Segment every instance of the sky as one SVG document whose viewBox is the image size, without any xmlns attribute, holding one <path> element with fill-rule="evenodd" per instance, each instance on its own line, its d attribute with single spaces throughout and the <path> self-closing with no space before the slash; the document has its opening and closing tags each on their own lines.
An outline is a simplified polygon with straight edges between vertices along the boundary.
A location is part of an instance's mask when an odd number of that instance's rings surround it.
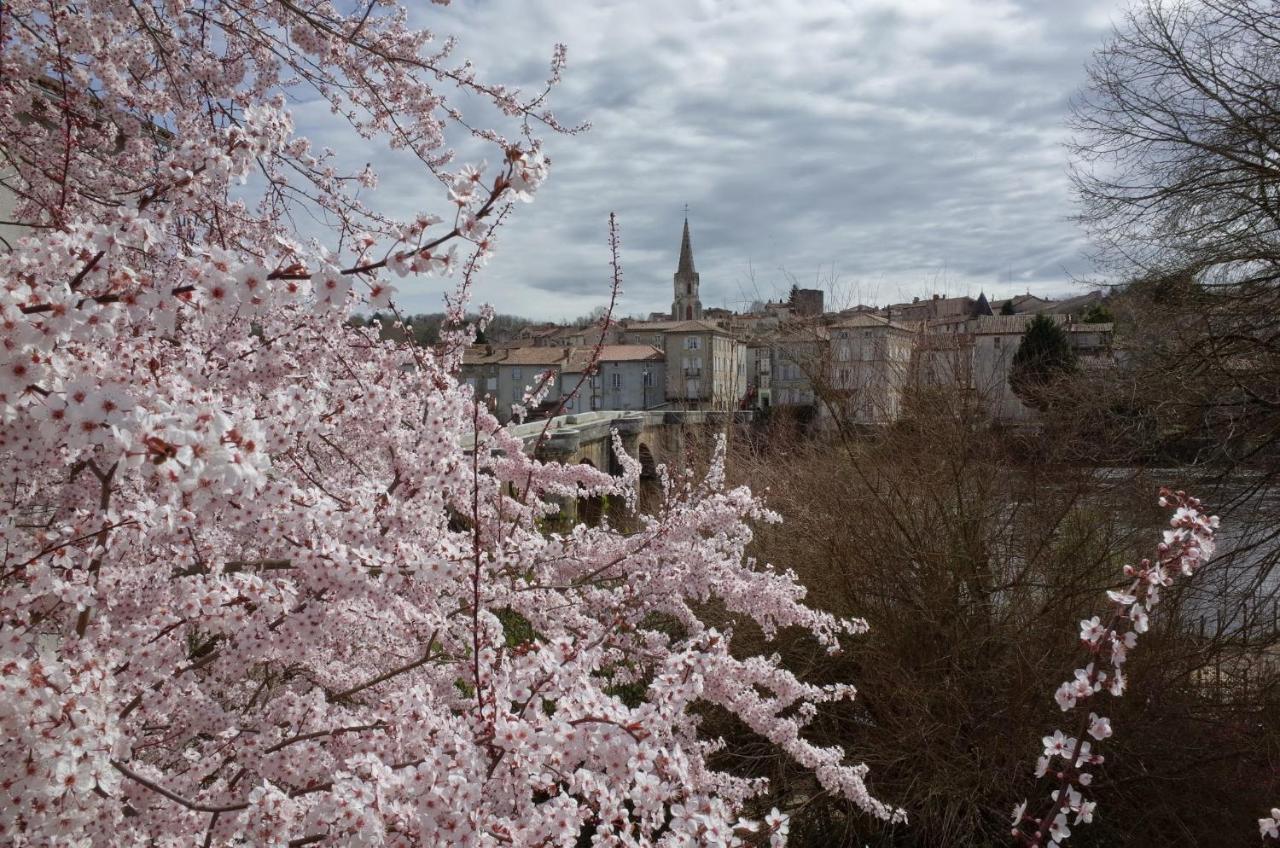
<svg viewBox="0 0 1280 848">
<path fill-rule="evenodd" d="M 746 308 L 751 301 L 783 297 L 792 285 L 825 288 L 829 305 L 882 304 L 935 294 L 1070 295 L 1086 290 L 1092 274 L 1087 240 L 1075 222 L 1065 143 L 1070 99 L 1085 82 L 1085 65 L 1123 11 L 1116 0 L 456 0 L 449 7 L 412 3 L 419 24 L 459 38 L 458 55 L 474 59 L 480 78 L 537 88 L 556 42 L 567 44 L 569 64 L 550 103 L 563 123 L 591 122 L 591 131 L 575 136 L 544 135 L 552 173 L 530 206 L 520 205 L 501 233 L 497 253 L 479 279 L 478 298 L 503 312 L 544 320 L 573 319 L 606 302 L 609 282 L 607 219 L 612 210 L 620 222 L 624 279 L 621 316 L 668 310 L 686 203 L 704 307 Z M 382 175 L 375 203 L 409 217 L 440 186 L 387 151 L 360 151 Z M 400 306 L 410 312 L 438 310 L 443 285 L 424 280 L 401 286 Z M 304 114 L 299 129 L 324 136 L 326 116 Z"/>
</svg>

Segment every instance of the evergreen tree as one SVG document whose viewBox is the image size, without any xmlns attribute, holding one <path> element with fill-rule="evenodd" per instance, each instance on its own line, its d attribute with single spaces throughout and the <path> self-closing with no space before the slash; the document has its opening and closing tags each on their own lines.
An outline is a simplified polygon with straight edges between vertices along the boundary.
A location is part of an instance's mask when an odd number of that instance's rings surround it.
<svg viewBox="0 0 1280 848">
<path fill-rule="evenodd" d="M 1081 314 L 1081 322 L 1086 323 L 1096 324 L 1103 323 L 1114 323 L 1114 316 L 1109 306 L 1104 303 L 1093 303 L 1086 307 Z"/>
<path fill-rule="evenodd" d="M 1061 378 L 1078 371 L 1078 363 L 1067 333 L 1047 315 L 1037 315 L 1031 321 L 1013 358 L 1009 379 L 1010 386 L 1016 395 L 1027 404 L 1042 410 L 1051 405 L 1054 386 Z"/>
<path fill-rule="evenodd" d="M 999 314 L 1004 315 L 1016 315 L 1012 301 L 1012 297 L 1011 299 L 1006 300 L 1002 306 Z"/>
</svg>

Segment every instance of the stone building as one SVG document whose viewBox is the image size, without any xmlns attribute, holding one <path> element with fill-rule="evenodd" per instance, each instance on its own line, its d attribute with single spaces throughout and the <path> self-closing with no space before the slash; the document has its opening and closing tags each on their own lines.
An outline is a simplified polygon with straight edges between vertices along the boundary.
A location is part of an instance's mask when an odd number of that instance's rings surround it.
<svg viewBox="0 0 1280 848">
<path fill-rule="evenodd" d="M 618 327 L 618 340 L 619 344 L 636 345 L 650 345 L 659 348 L 663 347 L 666 333 L 672 328 L 684 323 L 683 321 L 664 320 L 658 321 L 640 321 L 628 320 L 620 323 Z"/>
<path fill-rule="evenodd" d="M 539 384 L 544 374 L 552 372 L 547 382 L 548 389 L 543 404 L 557 403 L 560 398 L 560 372 L 568 362 L 573 352 L 571 348 L 532 347 L 496 349 L 492 347 L 473 346 L 465 352 L 461 373 L 461 380 L 470 385 L 478 398 L 484 399 L 499 420 L 505 422 L 512 418 L 512 406 L 521 403 L 528 388 Z"/>
<path fill-rule="evenodd" d="M 788 303 L 794 314 L 799 317 L 816 317 L 822 315 L 824 311 L 824 292 L 820 289 L 803 289 L 796 287 L 791 291 Z"/>
<path fill-rule="evenodd" d="M 745 345 L 720 326 L 704 321 L 688 321 L 666 329 L 664 336 L 666 360 L 666 398 L 672 405 L 687 409 L 736 410 L 746 392 L 747 383 Z"/>
<path fill-rule="evenodd" d="M 772 404 L 772 345 L 769 341 L 757 338 L 747 340 L 744 344 L 746 391 L 744 398 L 744 406 L 757 409 L 769 408 Z"/>
<path fill-rule="evenodd" d="M 603 345 L 591 373 L 587 373 L 595 352 L 594 348 L 585 348 L 574 351 L 560 372 L 560 394 L 566 396 L 578 391 L 565 401 L 565 412 L 608 410 L 647 410 L 665 405 L 666 369 L 665 355 L 661 349 L 648 345 L 624 345 Z"/>
<path fill-rule="evenodd" d="M 902 412 L 903 400 L 911 374 L 912 357 L 919 333 L 911 327 L 877 315 L 861 313 L 837 321 L 831 325 L 831 356 L 829 379 L 833 404 L 839 404 L 849 420 L 864 424 L 885 424 L 897 420 Z"/>
<path fill-rule="evenodd" d="M 666 400 L 666 366 L 663 351 L 650 345 L 603 345 L 597 354 L 596 347 L 567 348 L 533 347 L 516 348 L 472 347 L 464 356 L 461 377 L 504 423 L 511 419 L 514 405 L 520 404 L 528 388 L 540 384 L 548 372 L 545 395 L 536 408 L 527 411 L 532 418 L 556 411 L 563 399 L 565 412 L 601 410 L 644 410 L 662 406 Z"/>
<path fill-rule="evenodd" d="M 816 323 L 792 325 L 775 336 L 772 347 L 771 401 L 774 406 L 815 406 L 817 401 L 815 382 L 820 384 L 829 367 L 830 349 L 830 334 L 826 327 Z"/>
<path fill-rule="evenodd" d="M 1022 402 L 1012 390 L 1009 381 L 1013 358 L 1034 315 L 1025 313 L 973 319 L 968 329 L 972 342 L 971 387 L 994 420 L 1016 423 L 1033 420 L 1037 413 Z M 1109 364 L 1111 357 L 1111 341 L 1113 329 L 1112 324 L 1086 324 L 1073 321 L 1069 315 L 1050 314 L 1050 318 L 1065 331 L 1083 368 Z"/>
<path fill-rule="evenodd" d="M 949 319 L 964 321 L 975 315 L 976 300 L 967 296 L 950 298 L 935 294 L 929 299 L 914 298 L 912 302 L 895 304 L 885 307 L 885 317 L 895 321 L 904 322 Z"/>
</svg>

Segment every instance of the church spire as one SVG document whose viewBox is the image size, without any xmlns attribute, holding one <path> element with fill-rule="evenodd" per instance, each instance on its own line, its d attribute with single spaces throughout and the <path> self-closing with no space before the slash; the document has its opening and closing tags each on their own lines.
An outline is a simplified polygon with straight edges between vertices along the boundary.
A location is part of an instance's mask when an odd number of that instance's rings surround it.
<svg viewBox="0 0 1280 848">
<path fill-rule="evenodd" d="M 687 215 L 684 221 L 682 240 L 677 271 L 677 275 L 691 275 L 695 273 L 688 220 Z"/>
<path fill-rule="evenodd" d="M 671 315 L 674 320 L 702 320 L 702 306 L 699 296 L 699 276 L 694 267 L 693 255 L 686 207 L 680 252 L 677 269 L 673 277 L 673 290 L 674 296 Z"/>
</svg>

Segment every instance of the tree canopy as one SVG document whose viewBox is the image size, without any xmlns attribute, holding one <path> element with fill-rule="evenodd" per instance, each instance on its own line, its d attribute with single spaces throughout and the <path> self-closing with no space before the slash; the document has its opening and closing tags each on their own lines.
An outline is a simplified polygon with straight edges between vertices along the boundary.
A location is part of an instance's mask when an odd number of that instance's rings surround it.
<svg viewBox="0 0 1280 848">
<path fill-rule="evenodd" d="M 1043 409 L 1051 405 L 1055 386 L 1062 378 L 1077 371 L 1078 363 L 1067 334 L 1050 316 L 1039 314 L 1032 319 L 1012 359 L 1009 380 L 1012 390 L 1028 405 Z"/>
</svg>

